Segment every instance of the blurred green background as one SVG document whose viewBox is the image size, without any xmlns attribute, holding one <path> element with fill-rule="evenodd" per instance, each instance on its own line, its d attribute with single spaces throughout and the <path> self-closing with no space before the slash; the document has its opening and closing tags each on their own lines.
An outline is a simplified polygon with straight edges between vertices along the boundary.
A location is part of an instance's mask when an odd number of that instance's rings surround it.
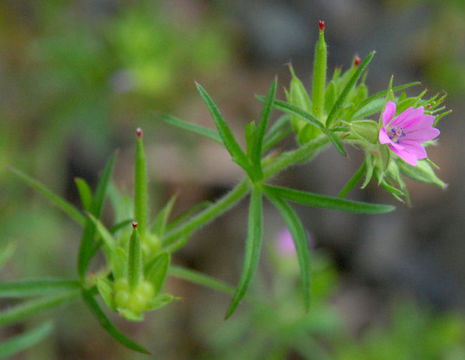
<svg viewBox="0 0 465 360">
<path fill-rule="evenodd" d="M 196 79 L 210 93 L 237 134 L 242 134 L 245 123 L 258 117 L 260 106 L 253 94 L 264 94 L 275 73 L 279 75 L 281 91 L 289 79 L 287 64 L 290 60 L 300 77 L 309 85 L 318 18 L 326 20 L 326 37 L 329 47 L 329 68 L 349 65 L 353 55 L 377 51 L 366 82 L 372 92 L 386 88 L 392 73 L 396 84 L 418 80 L 433 93 L 448 91 L 447 105 L 455 111 L 440 122 L 440 146 L 429 150 L 430 157 L 442 167 L 438 174 L 450 187 L 444 192 L 431 186 L 409 182 L 414 207 L 399 206 L 395 213 L 378 216 L 365 216 L 298 208 L 312 239 L 315 255 L 314 305 L 310 314 L 302 316 L 293 258 L 283 259 L 273 251 L 273 244 L 283 224 L 273 210 L 265 211 L 267 255 L 263 259 L 254 291 L 272 293 L 279 305 L 277 312 L 245 304 L 229 322 L 222 321 L 229 297 L 172 278 L 167 282 L 170 292 L 184 299 L 148 316 L 144 324 L 131 324 L 113 316 L 118 326 L 152 351 L 158 359 L 465 359 L 465 269 L 463 236 L 465 232 L 463 138 L 465 127 L 461 114 L 465 111 L 465 2 L 432 0 L 299 0 L 247 1 L 195 0 L 123 1 L 111 0 L 51 1 L 1 0 L 0 13 L 0 247 L 15 244 L 15 256 L 1 269 L 1 279 L 47 276 L 73 276 L 80 230 L 50 204 L 7 172 L 8 164 L 24 170 L 71 201 L 78 200 L 73 179 L 78 175 L 93 184 L 110 153 L 119 148 L 115 182 L 124 192 L 131 190 L 135 127 L 143 127 L 148 153 L 153 212 L 177 190 L 180 195 L 174 211 L 180 213 L 199 201 L 216 199 L 242 176 L 225 151 L 212 143 L 170 127 L 157 116 L 164 111 L 204 126 L 214 126 L 193 85 Z M 76 303 L 52 315 L 56 325 L 53 335 L 15 359 L 142 359 L 147 357 L 130 352 L 115 342 L 101 329 L 82 304 Z M 246 207 L 242 205 L 196 234 L 173 261 L 235 284 L 239 278 L 245 233 Z M 335 194 L 361 163 L 361 155 L 353 150 L 347 160 L 331 149 L 313 163 L 282 175 L 278 181 L 316 192 Z M 353 193 L 351 198 L 395 203 L 373 183 L 367 190 Z M 48 315 L 44 313 L 32 322 L 0 330 L 0 339 L 18 334 Z M 110 207 L 105 216 L 111 220 Z"/>
</svg>

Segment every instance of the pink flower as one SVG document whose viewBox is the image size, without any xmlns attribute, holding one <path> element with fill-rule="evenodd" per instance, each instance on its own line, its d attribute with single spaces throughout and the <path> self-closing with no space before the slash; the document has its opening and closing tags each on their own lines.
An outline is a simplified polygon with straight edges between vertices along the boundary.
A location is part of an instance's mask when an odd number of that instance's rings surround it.
<svg viewBox="0 0 465 360">
<path fill-rule="evenodd" d="M 380 130 L 379 135 L 379 140 L 381 144 L 388 144 L 389 148 L 401 158 L 410 165 L 416 166 L 418 159 L 423 159 L 427 157 L 426 151 L 422 143 L 436 138 L 441 132 L 437 129 L 432 127 L 435 117 L 432 115 L 425 115 L 423 106 L 416 109 L 411 107 L 404 111 L 395 118 L 396 108 L 396 104 L 390 100 L 386 105 L 382 116 L 383 122 L 383 126 Z"/>
</svg>

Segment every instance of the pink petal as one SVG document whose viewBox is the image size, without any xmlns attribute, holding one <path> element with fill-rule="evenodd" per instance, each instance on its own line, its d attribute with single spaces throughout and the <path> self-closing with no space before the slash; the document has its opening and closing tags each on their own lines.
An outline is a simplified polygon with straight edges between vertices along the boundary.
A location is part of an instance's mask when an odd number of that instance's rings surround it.
<svg viewBox="0 0 465 360">
<path fill-rule="evenodd" d="M 440 132 L 438 129 L 430 127 L 431 128 L 420 128 L 406 132 L 406 135 L 405 140 L 411 140 L 419 142 L 423 142 L 434 139 L 438 136 L 439 136 Z"/>
<path fill-rule="evenodd" d="M 384 126 L 387 126 L 394 116 L 396 111 L 396 105 L 394 102 L 390 101 L 388 101 L 385 107 L 383 114 L 383 122 Z"/>
<path fill-rule="evenodd" d="M 379 134 L 379 141 L 381 144 L 392 143 L 392 141 L 387 134 L 385 128 L 381 128 Z"/>
<path fill-rule="evenodd" d="M 424 111 L 423 106 L 422 106 L 417 109 L 413 110 L 409 115 L 403 122 L 401 126 L 404 130 L 422 123 L 423 122 L 424 114 L 423 116 Z"/>
<path fill-rule="evenodd" d="M 418 158 L 410 153 L 403 150 L 396 149 L 395 147 L 390 144 L 389 146 L 391 150 L 395 153 L 406 162 L 411 165 L 416 167 Z"/>
<path fill-rule="evenodd" d="M 435 117 L 431 115 L 423 115 L 421 121 L 410 126 L 409 125 L 409 130 L 413 130 L 419 128 L 431 128 L 433 125 Z"/>
<path fill-rule="evenodd" d="M 418 159 L 422 159 L 427 157 L 427 154 L 425 148 L 419 142 L 411 140 L 406 140 L 402 141 L 402 143 L 403 148 L 404 147 L 403 151 L 413 155 L 417 157 Z"/>
</svg>

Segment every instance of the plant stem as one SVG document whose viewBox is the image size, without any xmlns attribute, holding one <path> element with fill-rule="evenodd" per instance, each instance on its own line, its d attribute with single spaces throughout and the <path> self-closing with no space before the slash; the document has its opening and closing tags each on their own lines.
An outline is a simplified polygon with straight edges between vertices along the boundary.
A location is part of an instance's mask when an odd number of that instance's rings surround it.
<svg viewBox="0 0 465 360">
<path fill-rule="evenodd" d="M 244 178 L 240 183 L 235 186 L 229 193 L 197 215 L 178 226 L 167 233 L 163 240 L 164 248 L 178 241 L 185 235 L 197 230 L 221 215 L 232 207 L 248 194 L 250 190 L 250 183 Z M 264 167 L 264 180 L 267 180 L 277 173 L 292 165 L 308 161 L 318 154 L 329 144 L 329 139 L 323 135 L 295 150 L 285 152 L 273 159 L 268 158 L 264 159 L 264 163 L 268 162 L 268 165 Z"/>
</svg>

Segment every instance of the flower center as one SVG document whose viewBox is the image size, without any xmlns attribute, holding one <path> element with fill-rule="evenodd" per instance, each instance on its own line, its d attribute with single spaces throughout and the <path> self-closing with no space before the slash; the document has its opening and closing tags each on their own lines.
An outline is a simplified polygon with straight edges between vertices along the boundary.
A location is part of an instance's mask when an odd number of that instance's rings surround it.
<svg viewBox="0 0 465 360">
<path fill-rule="evenodd" d="M 392 128 L 391 129 L 389 133 L 388 131 L 388 135 L 391 140 L 396 143 L 400 143 L 401 139 L 406 136 L 405 132 L 403 131 L 402 127 L 394 127 Z"/>
</svg>

